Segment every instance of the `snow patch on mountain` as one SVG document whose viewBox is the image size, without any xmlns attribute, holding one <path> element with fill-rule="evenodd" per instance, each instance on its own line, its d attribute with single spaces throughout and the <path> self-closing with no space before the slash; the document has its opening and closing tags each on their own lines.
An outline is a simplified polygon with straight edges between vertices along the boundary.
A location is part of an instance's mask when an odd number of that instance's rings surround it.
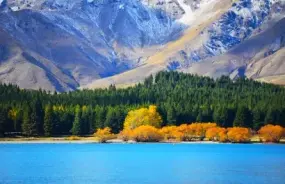
<svg viewBox="0 0 285 184">
<path fill-rule="evenodd" d="M 192 9 L 189 5 L 185 4 L 185 1 L 183 0 L 177 0 L 185 12 L 183 16 L 178 21 L 182 23 L 187 25 L 188 24 L 194 20 L 195 19 L 193 10 Z"/>
<path fill-rule="evenodd" d="M 214 7 L 215 5 L 219 0 L 202 0 L 198 1 L 186 0 L 177 0 L 179 4 L 183 9 L 185 13 L 184 14 L 178 21 L 179 22 L 186 25 L 190 25 L 191 26 L 194 22 L 198 22 L 202 20 L 203 19 L 207 18 L 208 15 L 207 12 L 208 11 Z"/>
<path fill-rule="evenodd" d="M 274 3 L 278 2 L 274 0 L 241 0 L 233 4 L 231 9 L 218 20 L 214 23 L 206 30 L 200 34 L 206 34 L 208 38 L 201 48 L 197 50 L 191 51 L 191 60 L 196 62 L 204 59 L 208 57 L 220 55 L 226 52 L 235 46 L 248 38 L 252 35 L 253 31 L 260 27 L 266 18 L 270 15 L 270 11 Z"/>
</svg>

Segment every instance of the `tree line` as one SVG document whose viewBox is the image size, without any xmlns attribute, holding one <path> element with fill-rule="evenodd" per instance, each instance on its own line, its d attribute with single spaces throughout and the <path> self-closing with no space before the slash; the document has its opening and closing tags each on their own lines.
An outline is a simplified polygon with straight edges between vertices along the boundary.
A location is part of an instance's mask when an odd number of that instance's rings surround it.
<svg viewBox="0 0 285 184">
<path fill-rule="evenodd" d="M 146 108 L 150 105 L 156 105 L 158 111 L 162 118 L 162 126 L 189 124 L 193 122 L 216 122 L 219 127 L 246 127 L 258 130 L 262 125 L 271 124 L 285 126 L 285 87 L 262 83 L 244 78 L 239 78 L 233 82 L 228 76 L 223 76 L 217 79 L 182 73 L 171 71 L 173 72 L 161 72 L 153 76 L 148 77 L 144 82 L 124 89 L 118 89 L 113 85 L 106 89 L 84 90 L 80 90 L 58 94 L 42 90 L 26 90 L 10 84 L 0 84 L 0 135 L 19 134 L 30 136 L 52 136 L 73 134 L 76 135 L 85 135 L 94 133 L 99 128 L 110 127 L 113 133 L 117 133 L 122 130 L 124 121 L 129 111 L 141 108 Z"/>
</svg>

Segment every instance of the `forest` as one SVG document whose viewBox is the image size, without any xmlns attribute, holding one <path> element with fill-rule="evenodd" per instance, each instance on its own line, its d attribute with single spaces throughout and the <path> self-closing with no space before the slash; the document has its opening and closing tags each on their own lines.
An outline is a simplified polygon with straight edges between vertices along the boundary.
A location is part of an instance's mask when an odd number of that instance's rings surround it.
<svg viewBox="0 0 285 184">
<path fill-rule="evenodd" d="M 98 129 L 109 127 L 112 133 L 119 133 L 124 127 L 124 122 L 127 115 L 130 111 L 155 105 L 162 119 L 162 127 L 167 126 L 179 126 L 183 124 L 190 124 L 194 122 L 215 122 L 217 126 L 226 128 L 231 127 L 246 127 L 254 130 L 258 130 L 263 126 L 268 124 L 279 125 L 285 127 L 285 88 L 277 85 L 262 83 L 245 78 L 240 78 L 233 80 L 226 76 L 215 79 L 171 71 L 172 72 L 160 72 L 154 76 L 150 76 L 143 82 L 131 87 L 120 89 L 113 85 L 106 89 L 84 90 L 79 90 L 71 92 L 59 93 L 40 90 L 31 90 L 21 89 L 17 86 L 9 84 L 0 84 L 0 136 L 22 135 L 27 136 L 45 136 L 76 135 L 86 135 L 93 134 Z"/>
</svg>

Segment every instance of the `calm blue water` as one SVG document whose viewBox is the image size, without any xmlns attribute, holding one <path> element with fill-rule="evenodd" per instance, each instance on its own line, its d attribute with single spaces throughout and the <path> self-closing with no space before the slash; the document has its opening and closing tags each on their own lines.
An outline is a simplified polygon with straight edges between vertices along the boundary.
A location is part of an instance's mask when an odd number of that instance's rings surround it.
<svg viewBox="0 0 285 184">
<path fill-rule="evenodd" d="M 0 144 L 0 184 L 14 183 L 35 184 L 55 183 L 59 184 L 63 183 L 70 184 L 94 184 L 168 184 L 237 184 L 241 183 L 250 184 L 285 184 L 285 145 L 275 145 L 211 144 L 104 144 Z"/>
</svg>

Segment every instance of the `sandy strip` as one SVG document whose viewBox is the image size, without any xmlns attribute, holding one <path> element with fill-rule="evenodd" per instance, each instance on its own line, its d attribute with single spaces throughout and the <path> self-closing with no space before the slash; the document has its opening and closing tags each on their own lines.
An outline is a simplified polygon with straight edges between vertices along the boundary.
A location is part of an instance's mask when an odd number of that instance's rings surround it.
<svg viewBox="0 0 285 184">
<path fill-rule="evenodd" d="M 85 140 L 71 141 L 68 140 L 64 141 L 65 140 L 61 141 L 57 141 L 51 140 L 49 141 L 41 140 L 21 141 L 23 140 L 19 141 L 14 140 L 12 141 L 0 141 L 0 144 L 81 144 L 94 143 L 98 143 L 98 141 Z"/>
</svg>

